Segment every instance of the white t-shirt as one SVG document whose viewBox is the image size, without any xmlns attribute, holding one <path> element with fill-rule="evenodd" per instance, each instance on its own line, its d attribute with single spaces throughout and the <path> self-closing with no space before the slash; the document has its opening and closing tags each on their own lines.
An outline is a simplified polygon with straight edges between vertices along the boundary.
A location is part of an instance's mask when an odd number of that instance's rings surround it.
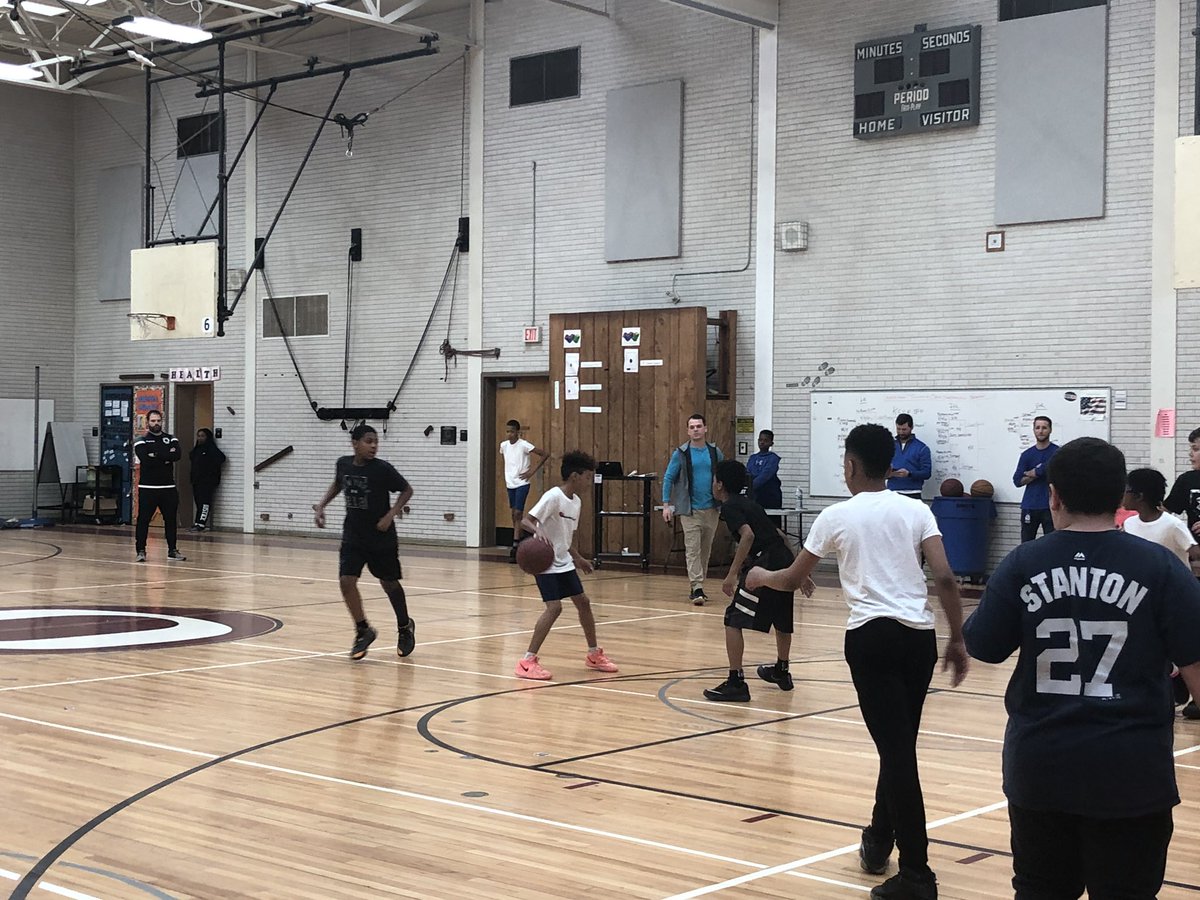
<svg viewBox="0 0 1200 900">
<path fill-rule="evenodd" d="M 912 628 L 927 630 L 934 628 L 934 615 L 929 605 L 926 578 L 921 565 L 920 544 L 926 539 L 941 534 L 930 508 L 921 502 L 887 490 L 859 493 L 822 511 L 811 527 L 803 548 L 816 556 L 836 555 L 842 589 L 851 613 L 846 627 L 853 629 L 875 618 L 892 618 Z"/>
<path fill-rule="evenodd" d="M 553 565 L 542 574 L 569 572 L 576 568 L 569 550 L 580 518 L 582 502 L 579 494 L 569 499 L 561 488 L 556 486 L 545 492 L 528 514 L 539 522 L 543 532 L 553 545 L 555 550 L 555 559 Z"/>
<path fill-rule="evenodd" d="M 1164 513 L 1152 522 L 1145 522 L 1137 514 L 1123 521 L 1122 527 L 1128 533 L 1158 544 L 1174 552 L 1185 564 L 1189 564 L 1188 549 L 1197 543 L 1191 532 L 1181 520 L 1172 515 Z"/>
<path fill-rule="evenodd" d="M 518 476 L 528 468 L 531 451 L 536 448 L 531 442 L 519 438 L 515 444 L 506 439 L 500 445 L 500 452 L 503 456 L 505 461 L 505 482 L 507 488 L 518 488 L 529 483 Z"/>
</svg>

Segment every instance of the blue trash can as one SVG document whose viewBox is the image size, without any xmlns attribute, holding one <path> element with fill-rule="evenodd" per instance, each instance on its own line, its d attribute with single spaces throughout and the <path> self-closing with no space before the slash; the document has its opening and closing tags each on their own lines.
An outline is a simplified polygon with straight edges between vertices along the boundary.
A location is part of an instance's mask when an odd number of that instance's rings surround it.
<svg viewBox="0 0 1200 900">
<path fill-rule="evenodd" d="M 937 497 L 932 500 L 932 510 L 943 536 L 943 541 L 950 566 L 955 575 L 982 580 L 985 574 L 990 520 L 997 516 L 992 498 L 967 497 Z"/>
</svg>

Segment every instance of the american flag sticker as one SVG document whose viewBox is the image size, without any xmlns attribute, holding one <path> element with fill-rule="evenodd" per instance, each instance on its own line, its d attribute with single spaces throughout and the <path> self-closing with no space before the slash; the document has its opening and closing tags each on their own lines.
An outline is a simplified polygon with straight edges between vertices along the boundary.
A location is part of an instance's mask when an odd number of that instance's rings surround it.
<svg viewBox="0 0 1200 900">
<path fill-rule="evenodd" d="M 1103 420 L 1107 415 L 1108 400 L 1107 397 L 1096 397 L 1082 396 L 1079 401 L 1080 405 L 1080 413 L 1082 417 L 1097 420 Z"/>
</svg>

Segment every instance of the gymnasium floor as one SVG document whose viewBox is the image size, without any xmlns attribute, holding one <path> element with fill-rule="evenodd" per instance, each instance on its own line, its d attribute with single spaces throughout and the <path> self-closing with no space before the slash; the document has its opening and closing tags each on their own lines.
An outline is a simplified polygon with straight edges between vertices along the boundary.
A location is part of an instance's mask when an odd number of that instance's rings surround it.
<svg viewBox="0 0 1200 900">
<path fill-rule="evenodd" d="M 151 534 L 150 563 L 134 564 L 131 536 L 116 530 L 0 531 L 0 881 L 17 897 L 126 898 L 307 897 L 514 898 L 636 897 L 845 898 L 865 895 L 880 879 L 859 872 L 855 849 L 872 800 L 876 763 L 841 656 L 844 604 L 833 586 L 798 604 L 793 693 L 751 679 L 752 703 L 728 706 L 700 700 L 700 691 L 725 677 L 720 603 L 691 607 L 683 577 L 606 569 L 584 581 L 596 607 L 601 643 L 622 669 L 608 677 L 583 668 L 583 637 L 569 607 L 542 650 L 553 683 L 520 682 L 510 675 L 541 606 L 532 579 L 496 558 L 470 551 L 402 548 L 406 588 L 417 627 L 417 651 L 404 661 L 395 657 L 395 620 L 378 584 L 364 579 L 364 597 L 381 636 L 362 663 L 346 658 L 352 630 L 336 588 L 336 542 L 219 534 L 181 542 L 188 562 L 168 565 L 160 535 Z M 920 751 L 934 866 L 944 898 L 1011 897 L 1006 818 L 999 776 L 1006 667 L 976 665 L 960 690 L 938 673 L 927 705 Z M 1164 898 L 1200 897 L 1200 723 L 1180 720 L 1175 729 L 1181 794 Z M 773 639 L 749 635 L 746 667 L 773 659 Z M 78 652 L 69 647 L 98 640 L 141 647 Z"/>
</svg>

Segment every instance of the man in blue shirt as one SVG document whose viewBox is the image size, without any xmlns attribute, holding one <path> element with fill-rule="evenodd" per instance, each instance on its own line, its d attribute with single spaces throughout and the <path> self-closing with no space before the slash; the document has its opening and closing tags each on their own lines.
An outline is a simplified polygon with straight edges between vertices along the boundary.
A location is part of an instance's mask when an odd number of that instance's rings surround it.
<svg viewBox="0 0 1200 900">
<path fill-rule="evenodd" d="M 663 479 L 663 519 L 669 524 L 675 515 L 679 516 L 684 537 L 686 562 L 691 589 L 690 598 L 694 605 L 702 606 L 707 599 L 703 586 L 708 567 L 711 548 L 719 521 L 717 504 L 712 492 L 712 481 L 716 464 L 724 458 L 720 450 L 706 441 L 707 429 L 705 417 L 700 413 L 692 413 L 687 422 L 689 440 L 674 450 Z"/>
<path fill-rule="evenodd" d="M 913 435 L 914 420 L 910 414 L 902 413 L 897 416 L 896 422 L 895 449 L 889 476 L 886 483 L 888 489 L 914 499 L 921 499 L 923 484 L 932 475 L 931 453 L 927 445 Z"/>
<path fill-rule="evenodd" d="M 759 432 L 758 441 L 759 452 L 750 456 L 745 466 L 751 479 L 749 497 L 766 510 L 782 508 L 782 490 L 778 472 L 780 457 L 771 451 L 774 437 L 771 430 L 765 429 Z M 782 527 L 782 516 L 768 516 L 777 528 Z"/>
<path fill-rule="evenodd" d="M 1055 530 L 1051 514 L 1046 469 L 1050 461 L 1059 449 L 1058 445 L 1051 443 L 1049 439 L 1052 429 L 1052 420 L 1046 416 L 1036 416 L 1033 422 L 1035 445 L 1026 449 L 1020 456 L 1013 478 L 1014 487 L 1025 487 L 1021 505 L 1021 541 L 1026 542 L 1036 539 L 1039 525 L 1047 535 Z"/>
<path fill-rule="evenodd" d="M 1084 437 L 1065 444 L 1048 465 L 1049 501 L 1057 531 L 1012 550 L 989 579 L 979 606 L 963 627 L 967 651 L 982 662 L 999 663 L 1020 651 L 1005 697 L 1008 720 L 1003 750 L 1003 788 L 1009 801 L 1015 898 L 1078 898 L 1086 889 L 1092 898 L 1154 898 L 1162 885 L 1172 828 L 1172 808 L 1180 802 L 1175 776 L 1170 664 L 1173 660 L 1193 694 L 1200 689 L 1200 585 L 1171 550 L 1114 528 L 1114 515 L 1125 487 L 1125 460 L 1120 451 L 1103 440 Z"/>
</svg>

